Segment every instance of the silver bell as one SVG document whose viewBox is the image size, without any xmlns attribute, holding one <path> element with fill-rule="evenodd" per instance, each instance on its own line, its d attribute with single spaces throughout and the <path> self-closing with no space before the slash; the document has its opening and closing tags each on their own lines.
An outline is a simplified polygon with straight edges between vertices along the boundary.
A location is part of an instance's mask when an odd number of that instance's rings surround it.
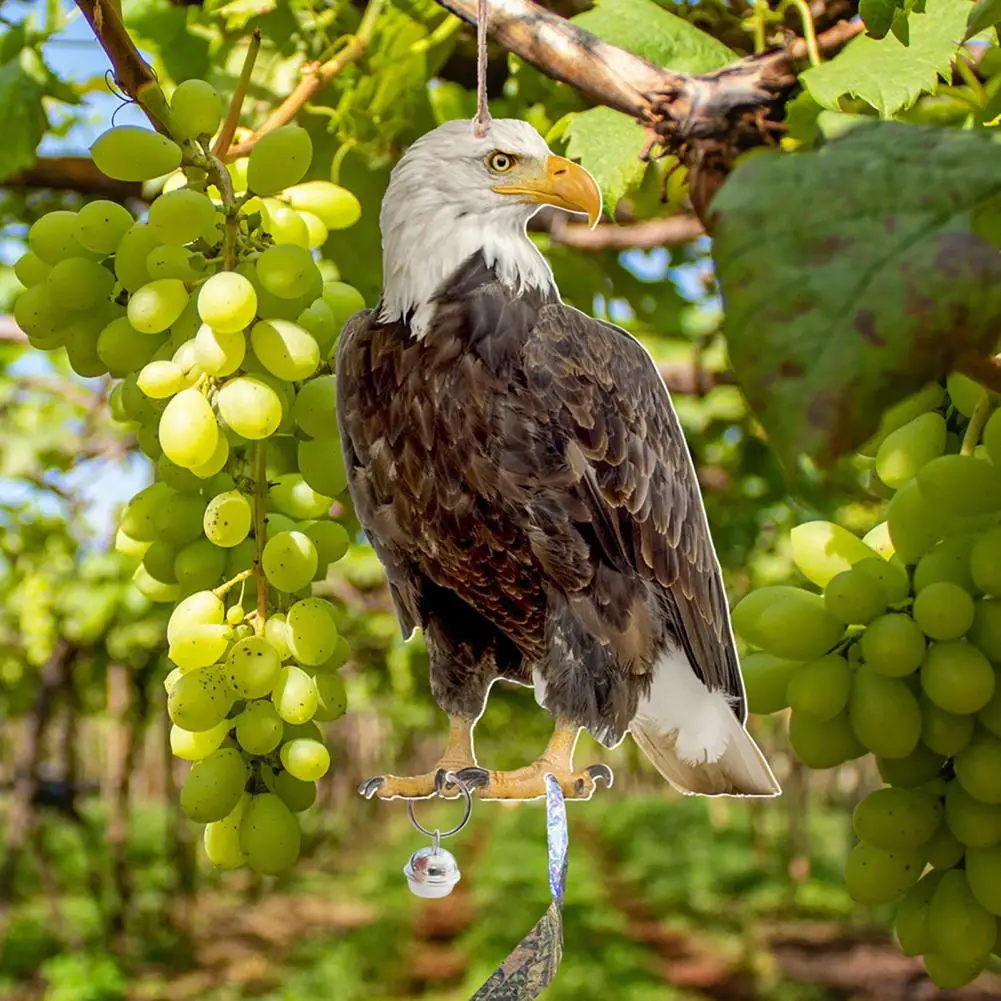
<svg viewBox="0 0 1001 1001">
<path fill-rule="evenodd" d="M 448 851 L 434 845 L 416 850 L 403 870 L 410 889 L 416 896 L 427 899 L 440 899 L 449 895 L 462 876 L 454 856 Z"/>
</svg>

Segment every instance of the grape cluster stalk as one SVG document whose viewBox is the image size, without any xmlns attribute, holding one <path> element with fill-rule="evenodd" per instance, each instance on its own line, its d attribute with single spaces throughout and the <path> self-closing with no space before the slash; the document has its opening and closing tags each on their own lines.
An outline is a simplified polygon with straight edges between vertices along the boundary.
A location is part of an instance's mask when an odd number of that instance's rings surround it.
<svg viewBox="0 0 1001 1001">
<path fill-rule="evenodd" d="M 964 376 L 953 374 L 945 386 L 931 385 L 886 413 L 876 436 L 864 449 L 873 488 L 887 497 L 886 518 L 862 539 L 836 524 L 818 521 L 793 528 L 790 542 L 796 567 L 818 590 L 789 586 L 763 587 L 748 594 L 733 610 L 734 631 L 756 649 L 742 660 L 750 711 L 768 714 L 789 708 L 789 739 L 796 756 L 811 769 L 826 769 L 871 753 L 886 785 L 870 793 L 856 808 L 852 822 L 859 840 L 846 861 L 845 882 L 850 895 L 861 904 L 880 905 L 898 901 L 895 930 L 904 953 L 921 956 L 931 980 L 946 990 L 975 980 L 993 955 L 1001 957 L 1001 414 L 989 393 Z"/>
<path fill-rule="evenodd" d="M 210 151 L 226 110 L 220 96 L 206 81 L 188 80 L 174 89 L 169 106 L 169 135 L 133 126 L 110 128 L 90 148 L 95 165 L 112 179 L 145 182 L 166 177 L 160 192 L 141 221 L 120 204 L 97 199 L 74 211 L 54 211 L 35 221 L 14 272 L 24 287 L 13 313 L 33 347 L 64 352 L 80 377 L 113 376 L 109 408 L 155 465 L 155 481 L 132 498 L 122 513 L 115 548 L 138 560 L 133 583 L 150 601 L 175 604 L 166 632 L 172 669 L 165 681 L 173 752 L 193 763 L 181 791 L 181 806 L 191 820 L 204 824 L 204 851 L 215 866 L 276 874 L 292 867 L 301 849 L 297 814 L 309 808 L 331 759 L 317 723 L 337 719 L 346 709 L 345 685 L 337 672 L 351 653 L 328 603 L 311 589 L 348 550 L 348 533 L 328 515 L 334 499 L 346 486 L 336 424 L 332 359 L 343 322 L 365 303 L 354 287 L 324 277 L 316 256 L 331 231 L 353 226 L 361 211 L 352 193 L 329 181 L 305 179 L 313 149 L 307 131 L 290 124 L 263 135 L 248 157 L 225 165 Z"/>
</svg>

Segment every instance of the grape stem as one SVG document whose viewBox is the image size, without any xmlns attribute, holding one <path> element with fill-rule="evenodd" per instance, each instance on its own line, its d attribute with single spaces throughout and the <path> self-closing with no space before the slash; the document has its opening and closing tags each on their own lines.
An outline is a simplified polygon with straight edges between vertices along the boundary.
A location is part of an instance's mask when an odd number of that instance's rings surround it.
<svg viewBox="0 0 1001 1001">
<path fill-rule="evenodd" d="M 234 137 L 254 67 L 261 45 L 261 33 L 258 28 L 252 35 L 236 87 L 232 95 L 226 118 L 212 150 L 213 155 L 221 159 L 225 158 Z"/>
<path fill-rule="evenodd" d="M 263 551 L 266 539 L 267 445 L 264 439 L 257 442 L 253 496 L 253 510 L 256 553 L 255 568 L 257 583 L 257 620 L 255 624 L 255 630 L 258 635 L 262 635 L 268 612 L 268 584 L 263 567 Z"/>
<path fill-rule="evenodd" d="M 232 588 L 241 583 L 255 573 L 255 568 L 252 567 L 241 572 L 234 577 L 213 590 L 213 594 L 219 598 L 223 598 Z"/>
<path fill-rule="evenodd" d="M 965 431 L 961 447 L 961 455 L 972 456 L 980 440 L 981 435 L 989 417 L 994 409 L 994 403 L 991 391 L 985 390 L 976 406 Z"/>
<path fill-rule="evenodd" d="M 229 148 L 225 158 L 230 161 L 248 155 L 262 137 L 272 131 L 291 122 L 302 108 L 325 86 L 351 64 L 357 61 L 365 54 L 372 39 L 377 21 L 386 0 L 369 0 L 357 32 L 337 54 L 325 62 L 304 67 L 303 77 L 297 85 L 253 135 L 245 141 Z"/>
</svg>

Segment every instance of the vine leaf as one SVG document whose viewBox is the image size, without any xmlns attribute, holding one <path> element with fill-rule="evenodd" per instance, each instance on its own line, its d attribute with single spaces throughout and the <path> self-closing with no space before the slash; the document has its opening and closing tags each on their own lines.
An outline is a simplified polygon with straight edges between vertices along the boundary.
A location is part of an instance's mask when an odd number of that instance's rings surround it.
<svg viewBox="0 0 1001 1001">
<path fill-rule="evenodd" d="M 804 71 L 799 79 L 819 103 L 829 108 L 837 109 L 839 99 L 846 94 L 861 98 L 886 117 L 912 104 L 922 92 L 933 88 L 939 76 L 947 76 L 953 59 L 967 30 L 967 20 L 973 8 L 970 0 L 927 0 L 923 14 L 913 9 L 908 15 L 906 44 L 892 32 L 879 39 L 861 34 L 833 59 Z"/>
<path fill-rule="evenodd" d="M 0 135 L 4 136 L 0 149 L 0 181 L 19 171 L 29 167 L 35 162 L 37 146 L 48 129 L 49 124 L 42 100 L 49 93 L 42 65 L 33 49 L 25 48 L 0 66 Z"/>
<path fill-rule="evenodd" d="M 818 151 L 791 156 L 759 155 L 737 167 L 714 201 L 714 255 L 725 304 L 727 341 L 735 374 L 779 454 L 792 466 L 803 452 L 824 466 L 863 443 L 875 430 L 882 410 L 944 374 L 962 354 L 992 352 L 1001 329 L 1001 256 L 996 245 L 1001 207 L 1001 147 L 986 134 L 888 123 L 860 126 Z"/>
<path fill-rule="evenodd" d="M 665 10 L 652 0 L 599 0 L 595 7 L 574 17 L 572 21 L 606 41 L 675 72 L 701 74 L 724 66 L 737 58 L 729 48 L 683 19 Z M 569 156 L 576 158 L 593 173 L 603 193 L 606 209 L 612 210 L 619 199 L 642 179 L 646 165 L 638 158 L 646 143 L 642 129 L 628 116 L 602 106 L 571 115 L 566 129 Z"/>
</svg>

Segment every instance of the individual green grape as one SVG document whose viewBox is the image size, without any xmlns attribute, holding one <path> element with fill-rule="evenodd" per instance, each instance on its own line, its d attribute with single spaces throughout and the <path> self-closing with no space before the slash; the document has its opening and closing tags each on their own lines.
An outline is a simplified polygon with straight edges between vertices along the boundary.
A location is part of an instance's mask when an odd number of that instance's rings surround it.
<svg viewBox="0 0 1001 1001">
<path fill-rule="evenodd" d="M 977 978 L 985 967 L 985 962 L 963 963 L 956 963 L 934 952 L 928 952 L 922 958 L 929 977 L 935 985 L 944 990 L 952 990 L 967 985 Z"/>
<path fill-rule="evenodd" d="M 151 576 L 141 563 L 134 571 L 132 579 L 133 584 L 139 592 L 153 602 L 164 603 L 174 603 L 180 596 L 180 587 L 176 584 L 168 584 L 157 580 Z"/>
<path fill-rule="evenodd" d="M 286 125 L 267 133 L 256 143 L 249 157 L 247 168 L 247 188 L 259 195 L 270 195 L 297 184 L 303 178 L 311 162 L 313 151 L 309 134 L 298 126 Z"/>
<path fill-rule="evenodd" d="M 983 432 L 982 441 L 992 462 L 996 466 L 1001 466 L 1001 411 L 996 410 L 988 420 Z"/>
<path fill-rule="evenodd" d="M 199 539 L 180 549 L 174 560 L 173 569 L 178 582 L 185 591 L 199 591 L 213 588 L 219 584 L 225 571 L 226 555 L 224 551 L 215 546 L 208 539 Z"/>
<path fill-rule="evenodd" d="M 132 126 L 117 126 L 101 134 L 90 147 L 91 157 L 100 171 L 110 178 L 121 181 L 138 182 L 147 181 L 174 171 L 180 166 L 182 155 L 180 147 L 170 139 L 148 129 Z"/>
<path fill-rule="evenodd" d="M 745 694 L 750 712 L 763 715 L 774 713 L 786 708 L 789 704 L 787 693 L 792 678 L 801 665 L 800 661 L 787 660 L 759 651 L 744 656 L 741 660 L 741 670 L 745 688 Z"/>
<path fill-rule="evenodd" d="M 965 534 L 944 539 L 933 547 L 931 551 L 922 556 L 915 569 L 913 577 L 914 593 L 918 594 L 932 583 L 947 581 L 956 585 L 972 595 L 977 594 L 979 590 L 972 577 L 970 564 L 973 549 L 979 535 Z"/>
<path fill-rule="evenodd" d="M 265 198 L 262 204 L 263 226 L 276 245 L 294 245 L 308 250 L 310 241 L 308 229 L 300 214 L 285 204 L 273 198 Z"/>
<path fill-rule="evenodd" d="M 286 741 L 297 739 L 311 739 L 319 741 L 323 741 L 323 735 L 315 721 L 311 720 L 307 722 L 298 724 L 289 722 L 285 722 L 284 726 L 283 739 Z"/>
<path fill-rule="evenodd" d="M 311 181 L 287 187 L 283 195 L 295 209 L 315 214 L 329 230 L 338 230 L 348 228 L 356 223 L 361 215 L 361 206 L 355 195 L 341 186 L 323 181 Z"/>
<path fill-rule="evenodd" d="M 295 724 L 304 724 L 313 718 L 318 705 L 318 697 L 313 679 L 301 668 L 293 666 L 281 669 L 272 691 L 272 700 L 278 713 L 284 721 Z"/>
<path fill-rule="evenodd" d="M 95 200 L 83 206 L 76 215 L 75 238 L 86 250 L 103 256 L 113 254 L 122 238 L 134 224 L 134 217 L 123 205 L 107 200 Z"/>
<path fill-rule="evenodd" d="M 289 321 L 283 320 L 261 320 L 251 329 L 251 344 L 256 356 L 268 371 L 282 380 L 291 382 L 306 379 L 315 372 L 320 360 L 318 345 L 308 331 Z"/>
<path fill-rule="evenodd" d="M 149 212 L 148 225 L 164 243 L 179 246 L 195 241 L 214 224 L 215 208 L 210 199 L 203 193 L 186 187 L 162 195 L 153 201 Z"/>
<path fill-rule="evenodd" d="M 293 299 L 305 294 L 322 279 L 310 252 L 306 249 L 293 245 L 271 246 L 263 252 L 256 262 L 257 275 L 261 283 L 267 291 L 282 298 Z"/>
<path fill-rule="evenodd" d="M 175 552 L 172 546 L 161 540 L 157 540 L 150 545 L 143 557 L 143 565 L 150 575 L 161 582 L 171 584 L 179 582 L 173 568 Z"/>
<path fill-rule="evenodd" d="M 240 846 L 251 869 L 263 875 L 276 875 L 286 871 L 294 865 L 299 855 L 301 837 L 297 821 L 289 809 L 277 795 L 268 793 L 253 797 L 246 807 L 241 821 L 239 835 Z"/>
<path fill-rule="evenodd" d="M 965 748 L 957 754 L 954 763 L 956 777 L 962 787 L 975 799 L 984 803 L 1001 804 L 1001 740 L 986 732 L 978 732 Z"/>
<path fill-rule="evenodd" d="M 915 622 L 928 637 L 935 640 L 956 640 L 965 634 L 973 624 L 975 610 L 972 596 L 951 582 L 942 581 L 927 585 L 915 598 L 912 612 Z"/>
<path fill-rule="evenodd" d="M 224 110 L 224 102 L 216 90 L 204 80 L 188 79 L 179 84 L 170 97 L 170 124 L 172 133 L 182 139 L 193 139 L 200 136 L 212 136 L 219 128 Z"/>
<path fill-rule="evenodd" d="M 48 290 L 44 284 L 27 289 L 16 299 L 13 312 L 14 318 L 20 328 L 30 337 L 51 337 L 61 330 L 67 319 L 66 313 L 54 303 Z M 61 338 L 53 346 L 61 343 Z"/>
<path fill-rule="evenodd" d="M 191 472 L 198 478 L 202 480 L 208 480 L 214 477 L 224 469 L 228 462 L 230 451 L 229 441 L 224 434 L 218 434 L 215 449 L 210 457 L 206 462 L 191 467 Z"/>
<path fill-rule="evenodd" d="M 925 875 L 904 894 L 898 907 L 895 920 L 895 930 L 902 952 L 908 956 L 916 956 L 931 951 L 934 944 L 930 934 L 928 918 L 932 898 L 943 876 L 942 872 L 932 872 Z"/>
<path fill-rule="evenodd" d="M 874 754 L 887 758 L 905 757 L 914 751 L 921 734 L 921 712 L 916 698 L 904 681 L 879 674 L 867 667 L 861 667 L 855 672 L 849 703 L 848 712 L 853 730 L 860 741 Z"/>
<path fill-rule="evenodd" d="M 26 289 L 44 282 L 52 267 L 30 250 L 17 259 L 14 265 L 15 276 Z"/>
<path fill-rule="evenodd" d="M 233 704 L 234 696 L 225 679 L 222 671 L 216 664 L 191 671 L 179 678 L 168 695 L 168 714 L 172 722 L 185 729 L 195 732 L 211 729 L 225 718 Z"/>
<path fill-rule="evenodd" d="M 979 537 L 970 554 L 970 569 L 973 580 L 981 590 L 994 597 L 1001 595 L 1001 529 L 994 529 Z"/>
<path fill-rule="evenodd" d="M 976 899 L 962 870 L 951 870 L 943 874 L 932 897 L 928 914 L 929 932 L 937 954 L 954 963 L 973 963 L 986 959 L 995 943 L 997 935 L 997 920 Z"/>
<path fill-rule="evenodd" d="M 168 279 L 176 279 L 188 282 L 196 281 L 204 276 L 204 258 L 179 245 L 165 244 L 152 249 L 145 260 L 146 271 L 151 280 Z"/>
<path fill-rule="evenodd" d="M 241 747 L 249 754 L 258 755 L 267 755 L 278 747 L 283 738 L 283 722 L 270 701 L 261 700 L 250 703 L 241 715 L 236 727 L 236 738 Z"/>
<path fill-rule="evenodd" d="M 945 535 L 944 515 L 923 493 L 916 478 L 909 482 L 894 494 L 887 507 L 887 522 L 896 554 L 906 564 L 914 564 Z"/>
<path fill-rule="evenodd" d="M 302 210 L 296 210 L 300 218 L 305 225 L 307 233 L 307 248 L 312 249 L 317 249 L 323 246 L 328 238 L 329 233 L 327 228 L 319 217 L 310 212 Z"/>
<path fill-rule="evenodd" d="M 996 678 L 995 691 L 991 699 L 977 714 L 977 720 L 981 726 L 996 737 L 1001 737 L 1001 687 Z"/>
<path fill-rule="evenodd" d="M 985 599 L 975 603 L 975 611 L 973 625 L 967 635 L 967 639 L 991 660 L 995 662 L 1001 661 L 1001 600 L 991 599 Z"/>
<path fill-rule="evenodd" d="M 344 682 L 338 675 L 324 673 L 315 675 L 313 679 L 317 694 L 318 703 L 314 718 L 322 722 L 329 722 L 339 718 L 347 711 L 347 697 Z"/>
<path fill-rule="evenodd" d="M 197 362 L 203 371 L 212 376 L 221 377 L 230 375 L 237 371 L 243 362 L 246 351 L 246 339 L 242 331 L 231 333 L 221 333 L 204 323 L 196 335 L 194 343 Z"/>
<path fill-rule="evenodd" d="M 131 538 L 140 542 L 153 542 L 158 536 L 154 522 L 154 516 L 158 506 L 173 496 L 174 492 L 164 484 L 155 483 L 133 496 L 123 510 L 120 523 L 122 530 Z"/>
<path fill-rule="evenodd" d="M 841 714 L 830 720 L 819 720 L 815 717 L 792 712 L 789 721 L 789 738 L 791 746 L 802 763 L 815 770 L 835 767 L 865 753 L 865 748 L 854 734 L 847 714 Z"/>
<path fill-rule="evenodd" d="M 877 757 L 876 762 L 880 775 L 884 782 L 892 785 L 911 788 L 920 786 L 938 777 L 945 763 L 945 757 L 935 752 L 920 742 L 908 756 L 900 758 L 891 758 Z"/>
<path fill-rule="evenodd" d="M 172 753 L 177 757 L 190 761 L 196 761 L 206 757 L 218 749 L 229 733 L 229 723 L 226 719 L 213 727 L 203 732 L 193 732 L 187 731 L 175 725 L 171 725 L 170 736 L 170 742 Z"/>
<path fill-rule="evenodd" d="M 229 685 L 240 695 L 252 699 L 261 698 L 269 694 L 277 682 L 281 668 L 279 657 L 275 650 L 262 638 L 251 636 L 234 644 L 227 661 L 227 666 Z"/>
<path fill-rule="evenodd" d="M 275 792 L 291 811 L 298 813 L 310 808 L 316 801 L 316 783 L 299 780 L 286 771 L 282 771 L 275 778 Z"/>
<path fill-rule="evenodd" d="M 853 815 L 853 828 L 860 839 L 891 851 L 899 849 L 917 849 L 932 837 L 943 822 L 944 808 L 938 799 L 924 792 L 912 789 L 882 788 L 871 793 L 856 806 Z"/>
<path fill-rule="evenodd" d="M 292 473 L 279 476 L 271 483 L 268 493 L 268 500 L 279 512 L 295 520 L 307 520 L 326 517 L 333 502 L 332 498 L 318 493 L 311 488 L 299 474 Z"/>
<path fill-rule="evenodd" d="M 114 265 L 116 277 L 127 291 L 134 294 L 152 280 L 145 263 L 150 253 L 161 245 L 161 241 L 145 223 L 135 223 L 122 238 L 115 253 Z"/>
<path fill-rule="evenodd" d="M 922 662 L 926 648 L 925 638 L 918 626 L 906 615 L 892 613 L 882 616 L 871 622 L 861 638 L 860 649 L 865 662 L 872 670 L 889 677 L 902 677 L 914 672 Z"/>
<path fill-rule="evenodd" d="M 295 739 L 282 745 L 280 753 L 281 762 L 290 775 L 304 782 L 316 782 L 328 771 L 330 764 L 330 753 L 322 742 L 308 739 Z"/>
<path fill-rule="evenodd" d="M 297 323 L 312 334 L 318 345 L 322 357 L 328 357 L 341 328 L 336 323 L 333 312 L 322 298 L 317 298 L 295 318 Z"/>
<path fill-rule="evenodd" d="M 249 794 L 244 793 L 234 810 L 224 819 L 206 825 L 203 837 L 203 844 L 206 855 L 215 867 L 225 869 L 238 869 L 246 863 L 246 857 L 240 846 L 239 831 L 243 813 L 251 798 Z"/>
<path fill-rule="evenodd" d="M 966 853 L 966 876 L 973 895 L 979 904 L 993 915 L 1001 916 L 1001 846 L 982 848 L 969 848 Z"/>
<path fill-rule="evenodd" d="M 885 612 L 888 604 L 884 588 L 875 577 L 865 572 L 852 569 L 837 574 L 826 585 L 824 593 L 825 606 L 828 612 L 841 622 L 847 625 L 867 623 Z"/>
<path fill-rule="evenodd" d="M 180 793 L 180 806 L 190 820 L 201 823 L 220 821 L 230 814 L 241 800 L 250 772 L 240 752 L 233 748 L 223 748 L 194 763 L 185 780 Z"/>
<path fill-rule="evenodd" d="M 111 271 L 92 259 L 80 257 L 67 257 L 53 265 L 46 278 L 45 286 L 49 294 L 63 309 L 77 311 L 92 309 L 108 298 L 114 285 L 114 277 Z"/>
<path fill-rule="evenodd" d="M 946 422 L 939 413 L 933 411 L 921 415 L 888 435 L 883 441 L 876 454 L 875 468 L 881 480 L 890 487 L 896 490 L 911 480 L 923 466 L 944 453 L 946 437 Z"/>
<path fill-rule="evenodd" d="M 159 337 L 139 335 L 134 329 L 126 317 L 120 317 L 103 327 L 97 339 L 96 348 L 98 355 L 107 367 L 110 374 L 121 379 L 131 372 L 141 369 L 150 361 L 158 346 Z"/>
<path fill-rule="evenodd" d="M 347 552 L 349 545 L 349 538 L 347 532 L 339 523 L 328 520 L 320 520 L 306 527 L 304 533 L 313 543 L 318 555 L 318 568 L 314 579 L 325 579 L 329 565 L 340 560 Z"/>
<path fill-rule="evenodd" d="M 301 530 L 302 526 L 297 522 L 279 513 L 273 512 L 267 514 L 265 519 L 266 525 L 266 538 L 270 540 L 272 538 L 283 532 L 291 532 Z"/>
<path fill-rule="evenodd" d="M 231 627 L 224 625 L 198 625 L 182 630 L 178 630 L 169 645 L 168 656 L 175 665 L 187 671 L 210 666 L 222 659 L 232 637 Z"/>
<path fill-rule="evenodd" d="M 947 377 L 946 384 L 951 403 L 959 413 L 968 418 L 972 417 L 975 409 L 983 395 L 983 387 L 974 380 L 958 372 L 952 372 Z"/>
<path fill-rule="evenodd" d="M 248 535 L 252 520 L 253 511 L 251 501 L 239 491 L 234 490 L 215 495 L 205 509 L 203 524 L 205 535 L 210 542 L 219 547 L 232 548 L 242 542 Z"/>
<path fill-rule="evenodd" d="M 220 414 L 231 429 L 243 437 L 252 440 L 267 438 L 277 430 L 282 418 L 282 405 L 277 393 L 266 383 L 256 376 L 240 376 L 225 383 L 219 391 L 217 399 Z"/>
<path fill-rule="evenodd" d="M 937 381 L 927 385 L 911 396 L 889 408 L 882 416 L 876 435 L 859 450 L 863 454 L 874 457 L 882 441 L 886 436 L 927 411 L 939 408 L 946 397 L 945 391 Z"/>
<path fill-rule="evenodd" d="M 153 517 L 156 530 L 159 537 L 177 547 L 183 547 L 196 540 L 202 535 L 202 520 L 206 502 L 204 498 L 196 494 L 174 491 L 156 510 Z"/>
<path fill-rule="evenodd" d="M 293 408 L 293 417 L 298 427 L 313 438 L 332 438 L 338 435 L 336 416 L 336 379 L 332 376 L 321 376 L 308 382 L 298 391 Z"/>
<path fill-rule="evenodd" d="M 963 640 L 934 644 L 925 655 L 921 670 L 921 681 L 924 692 L 932 702 L 949 712 L 960 714 L 972 714 L 981 709 L 993 696 L 995 685 L 995 675 L 987 658 L 973 645 Z"/>
<path fill-rule="evenodd" d="M 334 313 L 339 331 L 352 316 L 364 309 L 366 305 L 363 297 L 359 291 L 352 286 L 338 281 L 324 282 L 321 296 Z"/>
<path fill-rule="evenodd" d="M 116 551 L 126 556 L 136 558 L 141 558 L 145 553 L 151 543 L 139 541 L 132 538 L 120 528 L 116 532 L 114 547 Z"/>
<path fill-rule="evenodd" d="M 288 659 L 290 655 L 288 641 L 286 617 L 283 613 L 277 612 L 269 616 L 265 623 L 264 632 L 264 637 L 277 654 L 281 662 Z"/>
<path fill-rule="evenodd" d="M 1001 843 L 1001 806 L 983 803 L 975 799 L 966 792 L 958 782 L 954 781 L 948 783 L 945 799 L 946 821 L 949 829 L 959 841 L 968 847 L 975 848 L 991 847 Z"/>
<path fill-rule="evenodd" d="M 844 625 L 827 612 L 822 596 L 801 591 L 795 596 L 781 598 L 762 612 L 754 626 L 753 642 L 768 652 L 787 659 L 806 660 L 818 657 L 830 650 L 843 637 Z"/>
<path fill-rule="evenodd" d="M 287 613 L 288 642 L 290 651 L 297 661 L 307 666 L 314 666 L 322 664 L 329 659 L 334 650 L 338 637 L 337 630 L 329 603 L 321 598 L 307 598 L 294 603 Z"/>
<path fill-rule="evenodd" d="M 45 263 L 51 266 L 66 258 L 77 256 L 86 255 L 87 251 L 81 246 L 77 238 L 78 215 L 74 211 L 58 210 L 47 213 L 34 222 L 30 228 L 27 237 L 27 243 L 29 250 Z"/>
<path fill-rule="evenodd" d="M 142 333 L 151 334 L 167 330 L 180 316 L 188 300 L 188 294 L 182 281 L 175 279 L 160 279 L 146 284 L 132 295 L 129 301 L 127 315 L 133 327 Z"/>
<path fill-rule="evenodd" d="M 181 632 L 198 626 L 223 625 L 225 617 L 225 608 L 223 600 L 207 589 L 184 598 L 173 611 L 168 621 L 166 633 L 168 643 L 172 642 Z"/>
<path fill-rule="evenodd" d="M 951 757 L 965 748 L 972 737 L 975 727 L 974 717 L 967 715 L 960 715 L 945 711 L 927 698 L 921 698 L 922 724 L 922 741 L 934 752 Z"/>
<path fill-rule="evenodd" d="M 813 521 L 794 527 L 790 534 L 793 559 L 798 569 L 811 581 L 824 588 L 835 575 L 851 568 L 854 563 L 878 555 L 849 531 L 831 522 Z"/>
<path fill-rule="evenodd" d="M 318 560 L 316 550 L 311 540 L 303 533 L 294 531 L 280 533 L 268 540 L 264 547 L 262 555 L 262 566 L 267 580 L 278 590 L 289 592 L 297 591 L 306 586 L 311 582 L 317 570 Z"/>
<path fill-rule="evenodd" d="M 190 388 L 181 391 L 170 399 L 160 419 L 159 426 L 159 440 L 164 453 L 174 463 L 185 468 L 201 465 L 211 459 L 216 447 L 219 431 L 215 416 L 209 403 L 198 389 Z"/>
<path fill-rule="evenodd" d="M 151 400 L 139 389 L 137 376 L 133 373 L 126 377 L 121 384 L 121 405 L 129 419 L 141 425 L 156 424 L 166 407 L 166 403 Z M 155 336 L 153 340 L 158 341 L 160 336 Z"/>
<path fill-rule="evenodd" d="M 848 702 L 852 681 L 852 672 L 844 658 L 837 655 L 826 655 L 802 665 L 792 672 L 787 693 L 788 704 L 795 712 L 828 721 L 843 712 Z"/>
<path fill-rule="evenodd" d="M 952 518 L 990 514 L 1001 507 L 1001 472 L 988 462 L 969 456 L 957 454 L 939 456 L 923 467 L 916 479 L 922 494 L 930 504 L 938 506 L 943 513 Z"/>
<path fill-rule="evenodd" d="M 347 479 L 338 439 L 318 439 L 309 441 L 299 441 L 297 447 L 297 462 L 299 471 L 307 483 L 315 490 L 322 494 L 335 498 L 344 491 L 347 485 Z"/>
<path fill-rule="evenodd" d="M 198 313 L 202 322 L 223 333 L 234 333 L 242 330 L 251 324 L 257 309 L 257 296 L 252 284 L 244 276 L 231 271 L 222 271 L 208 279 L 200 289 L 197 301 Z"/>
<path fill-rule="evenodd" d="M 924 864 L 918 851 L 911 849 L 890 851 L 866 842 L 861 842 L 854 847 L 847 860 L 845 871 L 845 884 L 849 894 L 858 903 L 873 905 L 888 903 L 903 895 L 921 876 Z"/>
<path fill-rule="evenodd" d="M 943 823 L 929 840 L 922 845 L 922 853 L 929 865 L 937 869 L 949 869 L 954 867 L 963 859 L 966 848 Z"/>
</svg>

